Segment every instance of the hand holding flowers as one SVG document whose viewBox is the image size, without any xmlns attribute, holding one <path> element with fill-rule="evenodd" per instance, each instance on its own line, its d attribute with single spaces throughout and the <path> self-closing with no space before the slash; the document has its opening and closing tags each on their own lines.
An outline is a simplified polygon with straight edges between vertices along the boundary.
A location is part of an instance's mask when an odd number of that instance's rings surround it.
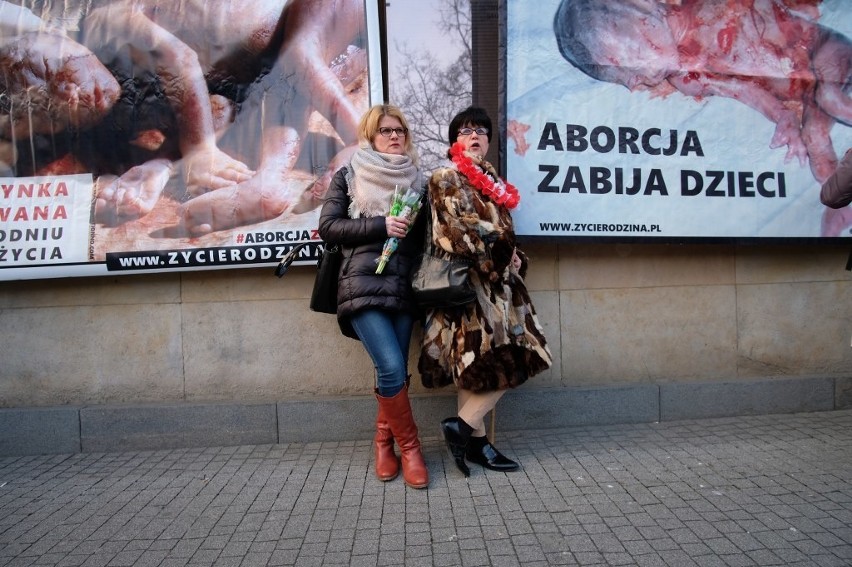
<svg viewBox="0 0 852 567">
<path fill-rule="evenodd" d="M 389 217 L 402 217 L 408 220 L 408 226 L 407 231 L 412 226 L 421 206 L 422 193 L 410 188 L 403 193 L 398 187 L 396 187 L 388 214 Z M 381 274 L 391 255 L 398 248 L 399 242 L 399 237 L 389 237 L 385 242 L 381 255 L 377 260 L 378 265 L 375 274 Z"/>
</svg>

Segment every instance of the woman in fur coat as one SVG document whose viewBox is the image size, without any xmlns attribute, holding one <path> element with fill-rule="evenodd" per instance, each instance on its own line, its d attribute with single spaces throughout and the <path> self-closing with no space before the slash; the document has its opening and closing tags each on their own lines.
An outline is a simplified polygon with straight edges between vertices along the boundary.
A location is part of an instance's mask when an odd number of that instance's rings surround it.
<svg viewBox="0 0 852 567">
<path fill-rule="evenodd" d="M 419 312 L 412 298 L 410 275 L 414 260 L 423 248 L 424 216 L 417 217 L 412 228 L 409 216 L 391 214 L 390 207 L 397 188 L 423 194 L 423 184 L 406 119 L 398 107 L 386 104 L 373 106 L 362 118 L 358 128 L 359 146 L 348 165 L 336 172 L 329 187 L 319 220 L 319 234 L 326 243 L 340 245 L 343 253 L 337 296 L 338 323 L 344 335 L 360 340 L 374 363 L 377 376 L 376 395 L 378 402 L 375 442 L 376 476 L 383 481 L 391 480 L 398 475 L 400 464 L 395 455 L 394 442 L 400 447 L 403 481 L 412 488 L 426 488 L 429 479 L 409 401 L 407 382 L 408 355 L 413 326 Z M 377 270 L 385 243 L 391 237 L 398 239 L 398 245 L 381 268 Z"/>
<path fill-rule="evenodd" d="M 550 367 L 553 360 L 523 280 L 528 264 L 526 255 L 517 248 L 510 211 L 520 202 L 517 190 L 499 178 L 491 164 L 484 160 L 492 134 L 492 122 L 483 108 L 470 107 L 454 117 L 449 126 L 450 154 L 454 166 L 436 171 L 429 181 L 428 192 L 433 222 L 432 237 L 437 254 L 465 257 L 471 261 L 470 278 L 476 291 L 476 301 L 463 307 L 431 310 L 426 314 L 422 348 L 418 365 L 425 387 L 441 387 L 455 382 L 458 392 L 458 415 L 441 421 L 441 429 L 449 451 L 457 466 L 466 477 L 470 474 L 466 460 L 496 471 L 510 471 L 518 468 L 518 464 L 500 453 L 486 438 L 484 418 L 506 391 L 522 384 L 530 377 Z"/>
</svg>

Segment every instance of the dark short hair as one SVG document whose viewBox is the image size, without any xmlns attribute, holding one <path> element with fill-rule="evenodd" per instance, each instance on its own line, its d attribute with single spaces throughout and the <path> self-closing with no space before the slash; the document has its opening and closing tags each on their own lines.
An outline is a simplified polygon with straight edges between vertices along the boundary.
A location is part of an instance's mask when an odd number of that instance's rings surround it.
<svg viewBox="0 0 852 567">
<path fill-rule="evenodd" d="M 476 126 L 488 128 L 487 140 L 491 142 L 493 131 L 491 119 L 483 108 L 470 106 L 456 115 L 451 121 L 449 127 L 448 137 L 450 145 L 454 144 L 457 140 L 459 131 L 462 127 L 469 126 Z"/>
</svg>

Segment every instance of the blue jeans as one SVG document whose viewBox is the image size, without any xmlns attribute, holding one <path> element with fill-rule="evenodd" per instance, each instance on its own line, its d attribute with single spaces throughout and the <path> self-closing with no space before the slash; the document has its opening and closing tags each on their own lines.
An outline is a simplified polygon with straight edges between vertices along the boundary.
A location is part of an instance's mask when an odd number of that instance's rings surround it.
<svg viewBox="0 0 852 567">
<path fill-rule="evenodd" d="M 408 355 L 414 320 L 411 314 L 406 312 L 394 312 L 372 309 L 359 312 L 351 317 L 351 324 L 374 363 L 377 374 L 377 387 L 379 395 L 391 398 L 403 389 L 408 373 Z"/>
</svg>

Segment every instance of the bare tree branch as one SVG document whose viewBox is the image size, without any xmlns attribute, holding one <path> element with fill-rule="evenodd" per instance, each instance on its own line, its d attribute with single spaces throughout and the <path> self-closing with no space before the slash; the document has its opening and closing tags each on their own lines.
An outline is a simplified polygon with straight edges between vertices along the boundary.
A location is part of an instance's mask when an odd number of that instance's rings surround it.
<svg viewBox="0 0 852 567">
<path fill-rule="evenodd" d="M 423 168 L 428 171 L 439 167 L 445 159 L 448 145 L 447 130 L 451 118 L 460 110 L 470 105 L 472 100 L 471 43 L 471 17 L 469 0 L 445 0 L 438 10 L 438 23 L 445 33 L 440 37 L 461 53 L 453 62 L 442 66 L 435 54 L 426 47 L 413 48 L 406 43 L 394 43 L 401 63 L 398 67 L 406 70 L 394 78 L 389 85 L 392 100 L 402 108 L 408 118 L 413 131 L 413 140 L 419 151 Z"/>
</svg>

